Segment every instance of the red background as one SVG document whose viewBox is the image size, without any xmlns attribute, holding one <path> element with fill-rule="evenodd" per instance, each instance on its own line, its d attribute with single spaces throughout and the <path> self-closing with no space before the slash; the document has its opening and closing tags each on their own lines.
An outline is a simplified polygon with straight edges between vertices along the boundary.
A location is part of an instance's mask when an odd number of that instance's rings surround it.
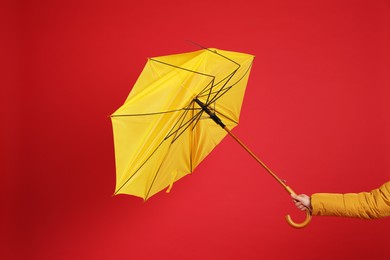
<svg viewBox="0 0 390 260">
<path fill-rule="evenodd" d="M 303 220 L 303 214 L 295 209 L 287 193 L 240 147 L 228 136 L 195 171 L 175 184 L 170 194 L 161 192 L 146 202 L 131 196 L 112 196 L 115 185 L 115 171 L 111 123 L 107 117 L 122 104 L 149 57 L 198 50 L 188 39 L 209 47 L 249 53 L 256 55 L 242 110 L 240 125 L 233 131 L 276 173 L 298 192 L 354 192 L 371 190 L 389 179 L 390 165 L 390 76 L 390 5 L 388 1 L 90 1 L 2 1 L 3 65 L 1 154 L 3 163 L 1 176 L 2 234 L 2 259 L 286 259 L 388 259 L 390 218 L 371 221 L 316 216 L 306 229 L 296 230 L 285 224 L 284 215 L 290 212 L 295 220 Z"/>
</svg>

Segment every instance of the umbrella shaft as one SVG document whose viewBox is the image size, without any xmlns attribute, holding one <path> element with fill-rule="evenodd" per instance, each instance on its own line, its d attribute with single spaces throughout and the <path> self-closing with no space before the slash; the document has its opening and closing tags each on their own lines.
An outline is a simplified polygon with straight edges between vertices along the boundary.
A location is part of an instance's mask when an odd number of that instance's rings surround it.
<svg viewBox="0 0 390 260">
<path fill-rule="evenodd" d="M 271 171 L 271 169 L 266 166 L 249 148 L 239 139 L 230 131 L 217 115 L 210 110 L 206 105 L 197 98 L 193 99 L 202 109 L 204 111 L 208 114 L 213 121 L 219 125 L 248 152 L 265 170 L 277 181 L 278 181 L 289 194 L 295 194 L 295 192 L 288 186 L 275 174 Z"/>
<path fill-rule="evenodd" d="M 271 169 L 266 166 L 248 147 L 239 139 L 226 127 L 223 127 L 223 129 L 245 149 L 261 166 L 277 181 L 278 181 L 289 194 L 295 194 L 295 192 L 280 179 L 276 174 L 271 171 Z"/>
</svg>

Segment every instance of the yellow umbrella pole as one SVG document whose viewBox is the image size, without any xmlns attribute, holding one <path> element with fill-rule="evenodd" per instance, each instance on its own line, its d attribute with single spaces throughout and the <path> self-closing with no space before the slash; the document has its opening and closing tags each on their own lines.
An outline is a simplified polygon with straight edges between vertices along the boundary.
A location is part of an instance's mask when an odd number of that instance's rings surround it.
<svg viewBox="0 0 390 260">
<path fill-rule="evenodd" d="M 219 117 L 214 113 L 210 111 L 206 105 L 196 98 L 195 101 L 211 118 L 212 119 L 218 124 L 235 140 L 262 166 L 278 183 L 282 185 L 282 186 L 290 195 L 293 194 L 297 194 L 288 186 L 259 159 L 243 142 L 239 139 L 224 125 Z M 297 228 L 302 228 L 308 225 L 311 220 L 312 215 L 308 208 L 307 210 L 306 208 L 306 219 L 301 223 L 296 223 L 292 220 L 290 215 L 286 215 L 286 220 L 292 227 Z"/>
</svg>

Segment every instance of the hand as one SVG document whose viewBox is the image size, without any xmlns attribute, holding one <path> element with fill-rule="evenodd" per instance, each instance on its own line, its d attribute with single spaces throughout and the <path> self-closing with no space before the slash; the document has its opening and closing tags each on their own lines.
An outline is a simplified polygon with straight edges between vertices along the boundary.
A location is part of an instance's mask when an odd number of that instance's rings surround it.
<svg viewBox="0 0 390 260">
<path fill-rule="evenodd" d="M 294 202 L 297 208 L 303 211 L 307 209 L 311 212 L 312 210 L 311 202 L 311 198 L 305 194 L 295 195 L 297 194 L 291 194 L 292 199 L 293 197 L 293 202 Z"/>
</svg>

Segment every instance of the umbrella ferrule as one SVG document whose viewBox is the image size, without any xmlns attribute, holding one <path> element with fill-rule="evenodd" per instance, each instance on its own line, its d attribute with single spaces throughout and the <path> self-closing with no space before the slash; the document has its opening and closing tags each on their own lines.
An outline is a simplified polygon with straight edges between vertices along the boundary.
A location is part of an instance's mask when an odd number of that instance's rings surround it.
<svg viewBox="0 0 390 260">
<path fill-rule="evenodd" d="M 214 113 L 202 102 L 197 98 L 194 99 L 194 100 L 202 109 L 204 111 L 209 115 L 212 120 L 223 128 L 226 126 L 218 116 Z"/>
</svg>

